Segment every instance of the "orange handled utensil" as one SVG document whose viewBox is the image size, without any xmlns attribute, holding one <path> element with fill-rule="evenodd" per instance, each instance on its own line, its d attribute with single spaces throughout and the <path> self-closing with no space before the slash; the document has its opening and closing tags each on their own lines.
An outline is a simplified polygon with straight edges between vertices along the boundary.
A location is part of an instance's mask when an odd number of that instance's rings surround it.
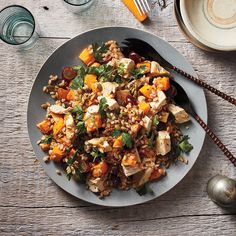
<svg viewBox="0 0 236 236">
<path fill-rule="evenodd" d="M 141 7 L 140 2 L 141 1 L 133 0 L 122 0 L 122 1 L 125 5 L 136 18 L 141 22 L 143 22 L 146 18 L 147 20 L 148 14 L 147 16 L 148 11 L 146 11 Z M 146 7 L 148 6 L 149 8 L 149 5 L 145 5 Z"/>
</svg>

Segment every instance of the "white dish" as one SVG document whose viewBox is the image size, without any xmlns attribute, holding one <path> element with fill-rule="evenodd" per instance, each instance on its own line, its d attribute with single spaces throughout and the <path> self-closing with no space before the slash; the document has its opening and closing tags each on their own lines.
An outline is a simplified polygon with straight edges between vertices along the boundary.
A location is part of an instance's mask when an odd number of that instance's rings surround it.
<svg viewBox="0 0 236 236">
<path fill-rule="evenodd" d="M 232 51 L 236 50 L 236 0 L 197 0 L 180 0 L 180 8 L 183 21 L 186 27 L 192 35 L 194 37 L 200 42 L 208 47 L 216 50 L 225 51 Z"/>
</svg>

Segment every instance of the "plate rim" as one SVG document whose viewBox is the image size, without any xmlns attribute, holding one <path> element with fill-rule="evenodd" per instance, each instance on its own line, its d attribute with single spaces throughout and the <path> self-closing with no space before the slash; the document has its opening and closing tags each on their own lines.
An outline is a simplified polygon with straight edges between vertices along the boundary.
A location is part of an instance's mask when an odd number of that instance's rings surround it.
<svg viewBox="0 0 236 236">
<path fill-rule="evenodd" d="M 146 203 L 147 202 L 152 201 L 162 196 L 171 190 L 181 182 L 184 178 L 190 171 L 196 163 L 197 160 L 203 148 L 206 136 L 206 134 L 204 131 L 201 144 L 201 148 L 197 152 L 195 161 L 193 163 L 190 167 L 188 171 L 181 176 L 176 184 L 175 184 L 167 190 L 162 193 L 161 195 L 152 197 L 151 198 L 142 200 L 142 196 L 140 196 L 140 200 L 138 202 L 134 203 L 122 204 L 124 205 L 116 204 L 108 204 L 104 201 L 97 203 L 89 200 L 91 199 L 86 199 L 78 196 L 70 192 L 62 185 L 56 181 L 54 179 L 45 169 L 43 165 L 44 164 L 45 164 L 41 158 L 38 158 L 34 149 L 33 144 L 29 130 L 30 129 L 29 124 L 29 118 L 30 120 L 29 113 L 30 101 L 33 94 L 32 92 L 36 81 L 40 73 L 43 69 L 43 68 L 54 54 L 56 52 L 62 47 L 66 44 L 70 42 L 70 41 L 87 33 L 91 33 L 93 31 L 108 29 L 122 29 L 139 31 L 140 33 L 143 32 L 157 38 L 167 44 L 172 48 L 178 52 L 184 59 L 185 63 L 189 64 L 194 73 L 195 77 L 197 74 L 193 67 L 187 59 L 174 47 L 167 41 L 152 33 L 142 29 L 138 29 L 134 27 L 116 26 L 102 26 L 104 27 L 99 27 L 87 30 L 86 30 L 71 38 L 67 40 L 62 44 L 55 49 L 47 58 L 41 66 L 33 82 L 30 90 L 30 94 L 28 99 L 27 110 L 27 130 L 30 141 L 30 144 L 33 150 L 34 154 L 39 161 L 42 168 L 48 177 L 58 186 L 68 194 L 69 194 L 78 199 L 88 203 L 102 206 L 107 207 L 122 207 L 133 206 Z M 206 105 L 205 118 L 206 125 L 208 122 L 208 110 L 206 97 L 205 92 L 201 87 L 200 89 L 202 90 L 203 94 L 203 98 Z"/>
<path fill-rule="evenodd" d="M 236 45 L 232 46 L 222 46 L 218 44 L 216 44 L 207 40 L 201 35 L 196 32 L 195 32 L 194 28 L 195 28 L 189 18 L 188 13 L 189 15 L 186 5 L 186 0 L 180 0 L 180 9 L 183 20 L 184 23 L 190 34 L 200 42 L 204 45 L 212 49 L 219 51 L 227 52 L 231 52 L 236 51 Z"/>
</svg>

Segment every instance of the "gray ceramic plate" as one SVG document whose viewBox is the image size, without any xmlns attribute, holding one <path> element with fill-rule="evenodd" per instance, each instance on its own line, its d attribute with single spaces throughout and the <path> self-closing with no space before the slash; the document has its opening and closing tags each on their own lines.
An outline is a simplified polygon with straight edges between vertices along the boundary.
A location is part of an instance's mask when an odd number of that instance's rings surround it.
<svg viewBox="0 0 236 236">
<path fill-rule="evenodd" d="M 113 190 L 111 194 L 103 200 L 99 199 L 96 195 L 86 189 L 85 185 L 76 182 L 72 180 L 69 182 L 64 174 L 60 175 L 55 174 L 58 167 L 53 162 L 46 164 L 42 161 L 45 154 L 38 146 L 36 142 L 41 138 L 41 134 L 35 125 L 45 117 L 45 111 L 39 107 L 43 103 L 50 100 L 49 96 L 41 91 L 43 86 L 47 84 L 48 78 L 51 74 L 60 74 L 63 67 L 70 65 L 76 65 L 81 63 L 78 58 L 78 56 L 82 49 L 94 42 L 103 42 L 114 38 L 118 43 L 127 38 L 139 38 L 149 43 L 161 53 L 165 58 L 178 67 L 191 74 L 197 76 L 192 67 L 184 58 L 181 54 L 166 42 L 154 35 L 140 30 L 130 28 L 116 27 L 108 27 L 93 30 L 86 32 L 70 40 L 57 49 L 44 64 L 39 72 L 32 88 L 28 106 L 28 130 L 33 149 L 42 166 L 50 178 L 63 189 L 69 193 L 85 201 L 100 205 L 111 206 L 124 206 L 133 205 L 145 202 L 155 198 L 163 194 L 172 188 L 189 172 L 196 160 L 199 154 L 203 144 L 205 136 L 204 132 L 194 120 L 192 120 L 188 130 L 183 125 L 183 133 L 190 135 L 190 141 L 194 147 L 189 156 L 187 157 L 189 161 L 188 166 L 182 163 L 178 163 L 169 168 L 167 172 L 167 176 L 158 182 L 150 184 L 155 194 L 147 194 L 143 196 L 139 196 L 134 190 L 125 191 Z M 173 73 L 174 78 L 183 86 L 190 98 L 199 116 L 206 122 L 207 120 L 207 108 L 205 96 L 202 89 L 178 75 Z"/>
</svg>

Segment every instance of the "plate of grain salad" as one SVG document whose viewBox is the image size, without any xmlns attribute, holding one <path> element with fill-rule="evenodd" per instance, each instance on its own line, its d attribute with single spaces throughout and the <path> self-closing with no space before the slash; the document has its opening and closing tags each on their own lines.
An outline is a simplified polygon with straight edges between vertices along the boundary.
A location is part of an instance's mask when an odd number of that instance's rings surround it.
<svg viewBox="0 0 236 236">
<path fill-rule="evenodd" d="M 146 60 L 144 56 L 133 51 L 124 56 L 120 47 L 124 38 L 139 38 L 150 44 L 168 60 L 184 70 L 196 76 L 195 72 L 182 55 L 166 42 L 152 34 L 136 29 L 121 27 L 108 27 L 88 31 L 70 40 L 57 49 L 48 59 L 39 72 L 32 88 L 28 106 L 28 130 L 32 146 L 37 157 L 45 171 L 57 185 L 69 193 L 80 199 L 96 204 L 108 206 L 125 206 L 139 204 L 155 198 L 165 193 L 177 184 L 188 172 L 192 167 L 198 156 L 204 141 L 205 133 L 184 109 L 176 105 L 174 101 L 176 90 L 171 83 L 172 78 L 182 85 L 190 98 L 197 112 L 203 120 L 207 122 L 207 110 L 205 96 L 203 90 L 163 67 L 158 62 Z"/>
</svg>

